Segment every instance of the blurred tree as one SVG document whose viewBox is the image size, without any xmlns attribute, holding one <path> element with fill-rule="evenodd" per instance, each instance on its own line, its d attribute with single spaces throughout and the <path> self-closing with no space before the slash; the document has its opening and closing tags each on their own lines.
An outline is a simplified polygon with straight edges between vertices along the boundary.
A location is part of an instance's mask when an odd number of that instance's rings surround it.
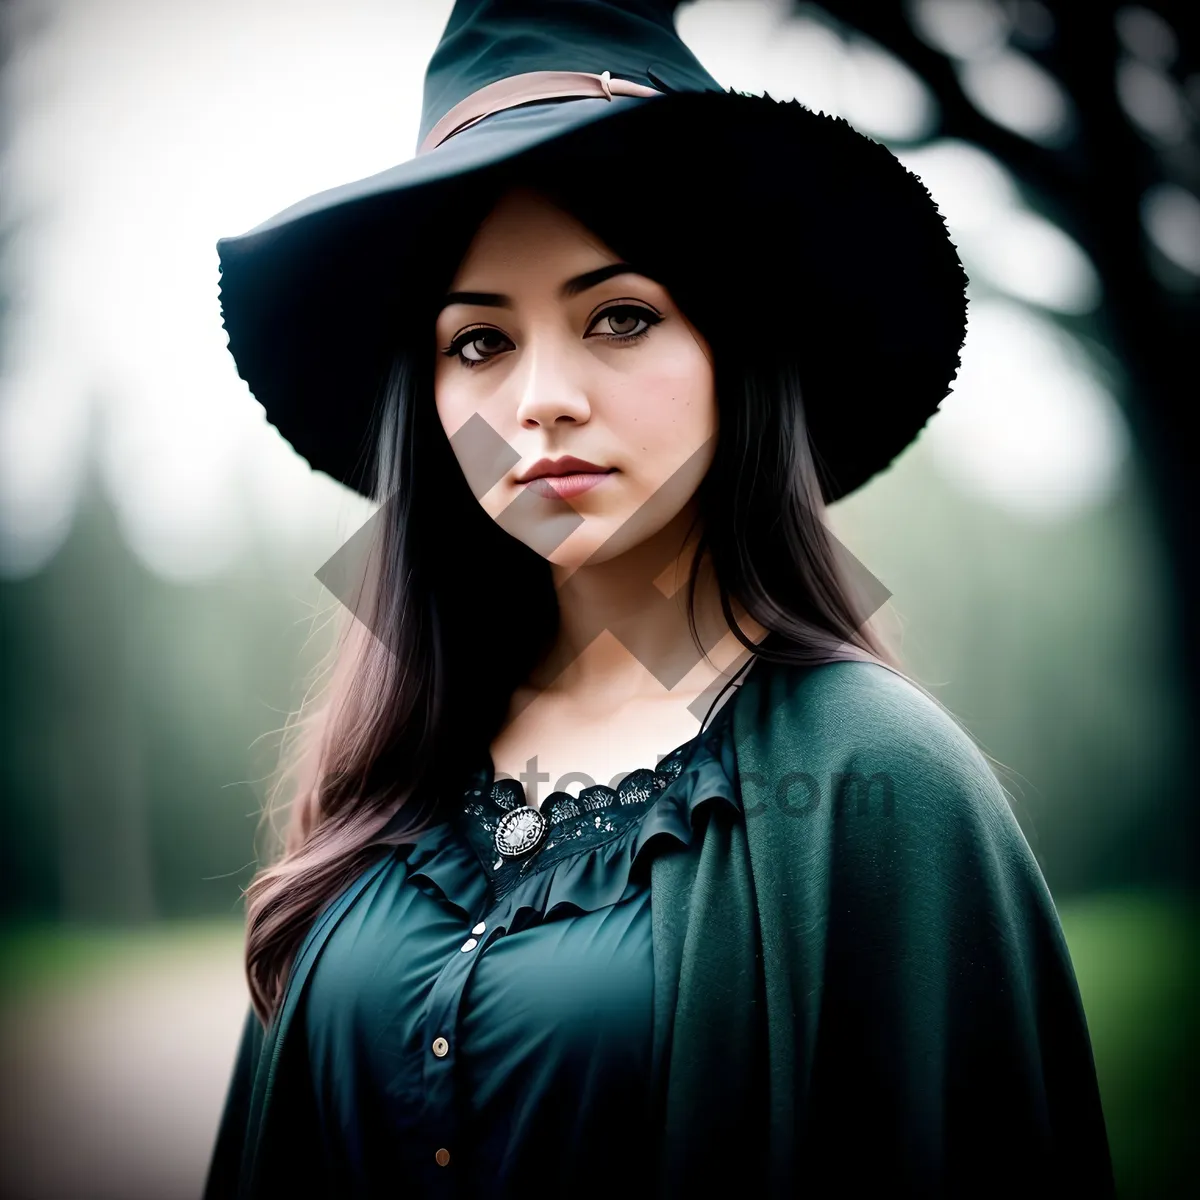
<svg viewBox="0 0 1200 1200">
<path fill-rule="evenodd" d="M 1053 315 L 1075 335 L 1094 342 L 1119 366 L 1118 392 L 1155 489 L 1154 504 L 1173 570 L 1171 603 L 1192 727 L 1199 699 L 1200 633 L 1191 616 L 1200 609 L 1200 557 L 1193 534 L 1198 484 L 1191 449 L 1181 435 L 1181 401 L 1194 392 L 1195 343 L 1200 320 L 1200 150 L 1196 134 L 1200 105 L 1195 5 L 1158 0 L 1151 6 L 1125 5 L 1109 0 L 1080 5 L 1072 0 L 913 0 L 903 5 L 830 1 L 822 5 L 796 4 L 796 13 L 831 19 L 872 39 L 921 76 L 941 105 L 939 136 L 973 142 L 1007 165 L 1027 192 L 1029 202 L 1062 227 L 1089 255 L 1103 281 L 1099 311 L 1085 316 Z M 1068 104 L 1060 130 L 1024 128 L 981 97 L 979 65 L 1008 70 L 1008 86 L 1018 104 L 1042 71 L 1056 81 Z"/>
</svg>

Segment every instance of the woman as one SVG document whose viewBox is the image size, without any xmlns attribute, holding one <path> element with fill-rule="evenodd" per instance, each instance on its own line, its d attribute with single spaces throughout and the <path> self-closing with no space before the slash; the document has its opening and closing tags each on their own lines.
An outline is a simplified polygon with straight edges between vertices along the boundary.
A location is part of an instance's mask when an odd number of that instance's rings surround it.
<svg viewBox="0 0 1200 1200">
<path fill-rule="evenodd" d="M 956 366 L 964 319 L 961 268 L 925 191 L 880 147 L 799 107 L 721 93 L 674 35 L 669 6 L 564 3 L 524 15 L 512 5 L 458 4 L 427 75 L 422 151 L 411 164 L 311 200 L 222 247 L 225 320 L 239 368 L 273 420 L 310 461 L 382 501 L 379 515 L 346 554 L 348 619 L 325 702 L 301 730 L 284 853 L 249 888 L 247 969 L 252 1001 L 210 1171 L 207 1196 L 677 1194 L 728 1181 L 754 1195 L 826 1195 L 868 1185 L 910 1195 L 1112 1195 L 1111 1171 L 1086 1024 L 1054 904 L 995 777 L 966 734 L 900 670 L 869 627 L 873 583 L 830 539 L 822 510 L 891 461 L 937 407 Z"/>
</svg>

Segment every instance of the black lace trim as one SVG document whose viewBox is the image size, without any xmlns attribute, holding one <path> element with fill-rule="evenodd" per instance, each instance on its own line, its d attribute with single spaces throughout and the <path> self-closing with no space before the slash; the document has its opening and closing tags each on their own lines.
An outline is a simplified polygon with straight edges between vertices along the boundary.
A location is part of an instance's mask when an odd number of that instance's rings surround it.
<svg viewBox="0 0 1200 1200">
<path fill-rule="evenodd" d="M 486 870 L 494 900 L 499 901 L 520 881 L 584 850 L 593 849 L 619 837 L 635 825 L 682 773 L 690 756 L 703 745 L 713 748 L 722 716 L 732 705 L 723 705 L 710 727 L 666 756 L 655 769 L 642 768 L 629 773 L 615 789 L 602 784 L 586 787 L 576 798 L 563 791 L 551 792 L 539 809 L 549 825 L 541 846 L 517 860 L 502 857 L 496 846 L 496 826 L 505 813 L 527 802 L 521 782 L 507 778 L 488 783 L 489 770 L 482 769 L 465 793 L 459 816 L 466 836 Z"/>
</svg>

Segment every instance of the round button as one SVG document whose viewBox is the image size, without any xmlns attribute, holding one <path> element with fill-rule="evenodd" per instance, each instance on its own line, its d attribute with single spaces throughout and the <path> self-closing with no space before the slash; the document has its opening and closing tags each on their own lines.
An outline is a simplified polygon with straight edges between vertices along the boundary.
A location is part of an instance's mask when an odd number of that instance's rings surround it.
<svg viewBox="0 0 1200 1200">
<path fill-rule="evenodd" d="M 481 921 L 472 928 L 471 933 L 475 935 L 479 935 L 484 933 L 486 929 L 486 922 Z"/>
<path fill-rule="evenodd" d="M 443 1037 L 437 1037 L 432 1044 L 432 1050 L 435 1055 L 440 1058 L 444 1057 L 448 1054 L 449 1046 L 448 1041 Z"/>
<path fill-rule="evenodd" d="M 478 944 L 477 938 L 469 938 L 461 947 L 461 952 L 468 952 L 475 948 Z"/>
<path fill-rule="evenodd" d="M 444 1148 L 439 1148 L 435 1154 L 435 1160 L 438 1165 L 443 1167 L 449 1164 L 450 1160 L 450 1154 L 448 1150 Z"/>
</svg>

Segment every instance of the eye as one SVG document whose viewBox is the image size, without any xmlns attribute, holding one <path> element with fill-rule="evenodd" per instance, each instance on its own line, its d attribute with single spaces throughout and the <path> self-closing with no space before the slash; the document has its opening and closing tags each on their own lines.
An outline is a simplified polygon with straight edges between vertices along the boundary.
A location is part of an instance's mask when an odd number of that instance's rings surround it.
<svg viewBox="0 0 1200 1200">
<path fill-rule="evenodd" d="M 609 327 L 608 331 L 599 330 L 609 341 L 628 342 L 643 337 L 651 328 L 663 319 L 661 315 L 645 307 L 625 304 L 613 306 L 603 311 L 589 329 L 589 333 L 607 321 Z M 643 327 L 638 329 L 639 321 Z"/>
<path fill-rule="evenodd" d="M 442 351 L 447 357 L 456 357 L 464 366 L 475 367 L 504 351 L 506 343 L 511 346 L 509 339 L 497 329 L 484 327 L 476 327 L 461 334 L 447 347 Z"/>
</svg>

